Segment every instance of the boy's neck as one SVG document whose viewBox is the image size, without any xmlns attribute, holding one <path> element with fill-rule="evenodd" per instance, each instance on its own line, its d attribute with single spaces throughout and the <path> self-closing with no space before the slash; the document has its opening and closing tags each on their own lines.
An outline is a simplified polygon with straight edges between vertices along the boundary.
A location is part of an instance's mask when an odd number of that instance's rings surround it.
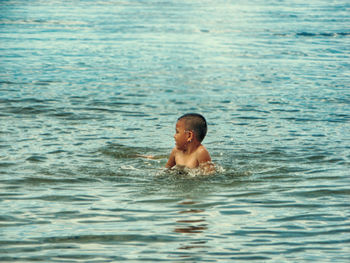
<svg viewBox="0 0 350 263">
<path fill-rule="evenodd" d="M 191 141 L 193 142 L 189 143 L 187 147 L 183 151 L 184 154 L 192 154 L 201 144 L 200 142 L 196 141 Z"/>
</svg>

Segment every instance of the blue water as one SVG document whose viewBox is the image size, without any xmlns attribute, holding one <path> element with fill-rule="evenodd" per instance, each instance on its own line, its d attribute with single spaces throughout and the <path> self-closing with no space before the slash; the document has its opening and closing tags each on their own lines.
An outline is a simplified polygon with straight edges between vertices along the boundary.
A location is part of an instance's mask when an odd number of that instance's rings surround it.
<svg viewBox="0 0 350 263">
<path fill-rule="evenodd" d="M 276 0 L 230 1 L 184 1 L 146 0 L 66 1 L 53 0 L 41 1 L 1 0 L 0 8 L 0 262 L 156 262 L 350 262 L 350 256 L 350 106 L 350 3 L 346 0 L 280 1 Z M 173 137 L 176 119 L 186 112 L 201 112 L 208 120 L 208 133 L 203 143 L 209 151 L 219 171 L 213 176 L 206 177 L 166 171 L 163 167 L 174 144 Z M 138 155 L 154 155 L 155 159 L 141 159 Z"/>
</svg>

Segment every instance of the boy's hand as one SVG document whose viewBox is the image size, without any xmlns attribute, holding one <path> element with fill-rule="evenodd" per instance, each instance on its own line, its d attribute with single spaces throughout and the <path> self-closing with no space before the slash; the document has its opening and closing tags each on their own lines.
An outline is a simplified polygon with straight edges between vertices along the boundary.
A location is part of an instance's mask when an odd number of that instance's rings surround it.
<svg viewBox="0 0 350 263">
<path fill-rule="evenodd" d="M 146 155 L 138 154 L 135 156 L 142 158 L 150 159 L 154 160 L 155 158 L 155 157 L 151 155 Z"/>
</svg>

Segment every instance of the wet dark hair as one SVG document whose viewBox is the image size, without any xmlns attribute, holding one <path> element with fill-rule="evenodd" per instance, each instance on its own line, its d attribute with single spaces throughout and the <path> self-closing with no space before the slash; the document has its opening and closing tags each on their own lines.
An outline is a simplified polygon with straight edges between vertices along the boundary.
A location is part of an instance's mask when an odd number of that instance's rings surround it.
<svg viewBox="0 0 350 263">
<path fill-rule="evenodd" d="M 191 130 L 193 131 L 195 135 L 197 140 L 200 142 L 202 142 L 207 132 L 207 123 L 205 119 L 202 115 L 195 113 L 187 113 L 178 118 L 178 122 L 180 120 L 184 120 L 185 122 L 185 126 L 186 130 Z"/>
</svg>

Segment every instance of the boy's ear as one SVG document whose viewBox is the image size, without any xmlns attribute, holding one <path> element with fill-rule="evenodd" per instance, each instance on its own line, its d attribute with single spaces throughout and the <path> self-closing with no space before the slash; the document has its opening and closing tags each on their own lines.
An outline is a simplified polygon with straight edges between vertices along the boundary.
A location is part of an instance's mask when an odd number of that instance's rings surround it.
<svg viewBox="0 0 350 263">
<path fill-rule="evenodd" d="M 194 132 L 193 131 L 189 131 L 188 134 L 189 134 L 188 137 L 188 141 L 190 141 L 191 142 L 194 138 Z"/>
</svg>

